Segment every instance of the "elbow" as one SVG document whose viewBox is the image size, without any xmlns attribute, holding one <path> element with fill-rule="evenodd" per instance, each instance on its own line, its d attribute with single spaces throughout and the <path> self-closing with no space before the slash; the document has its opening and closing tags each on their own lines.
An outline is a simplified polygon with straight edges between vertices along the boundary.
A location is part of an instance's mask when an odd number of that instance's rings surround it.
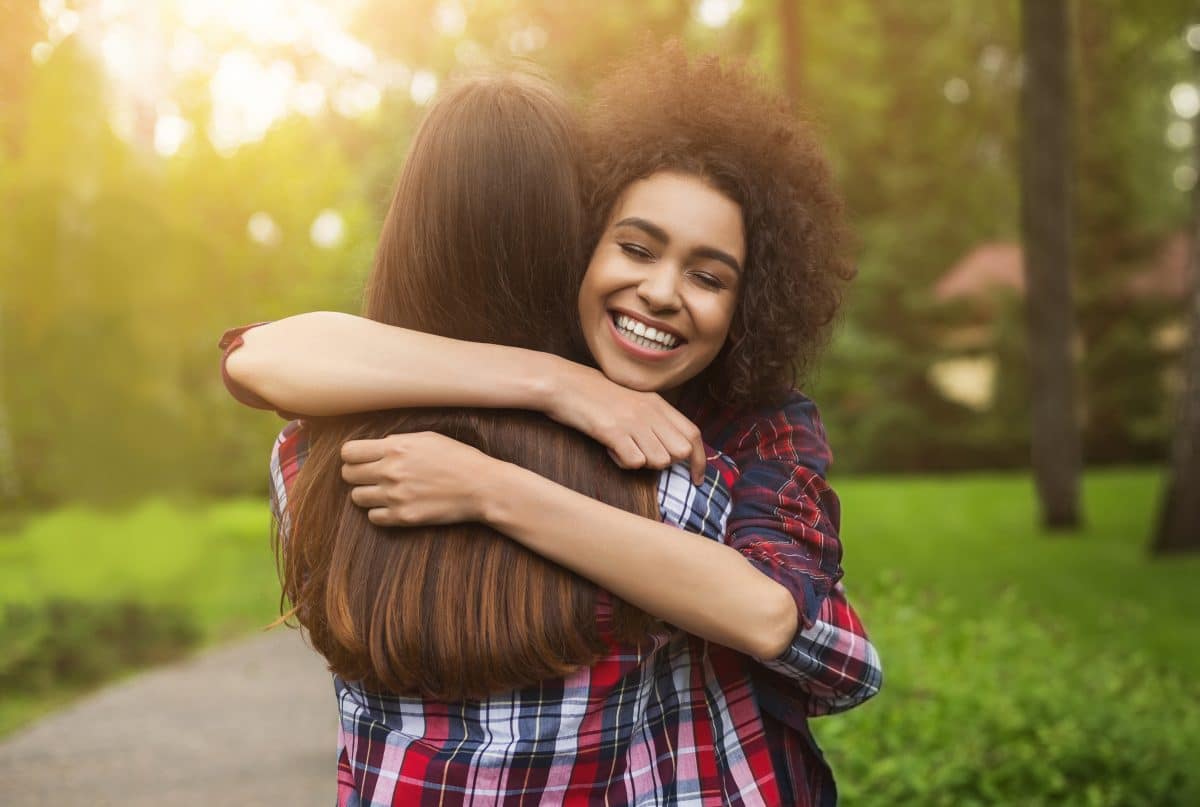
<svg viewBox="0 0 1200 807">
<path fill-rule="evenodd" d="M 785 653 L 791 645 L 801 627 L 797 605 L 790 592 L 782 586 L 772 581 L 773 594 L 768 604 L 767 612 L 760 623 L 762 629 L 756 638 L 755 647 L 749 651 L 753 657 L 761 659 L 776 659 Z"/>
</svg>

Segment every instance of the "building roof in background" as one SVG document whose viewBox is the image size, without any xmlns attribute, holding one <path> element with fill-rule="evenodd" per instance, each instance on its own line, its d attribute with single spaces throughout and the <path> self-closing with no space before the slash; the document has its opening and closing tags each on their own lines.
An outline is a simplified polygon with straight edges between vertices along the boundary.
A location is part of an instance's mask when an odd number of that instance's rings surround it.
<svg viewBox="0 0 1200 807">
<path fill-rule="evenodd" d="M 988 242 L 976 246 L 963 256 L 938 280 L 933 289 L 935 298 L 940 302 L 961 298 L 974 298 L 986 295 L 997 289 L 1007 289 L 1023 295 L 1025 286 L 1023 250 L 1017 242 Z"/>
<path fill-rule="evenodd" d="M 975 299 L 992 295 L 997 290 L 1008 290 L 1022 296 L 1025 290 L 1024 260 L 1022 246 L 1013 240 L 981 243 L 966 253 L 933 286 L 934 297 L 941 303 L 957 299 Z M 1130 295 L 1139 298 L 1182 299 L 1188 295 L 1190 288 L 1190 265 L 1191 237 L 1183 232 L 1174 232 L 1163 240 L 1155 257 L 1146 267 L 1129 277 L 1127 287 Z"/>
</svg>

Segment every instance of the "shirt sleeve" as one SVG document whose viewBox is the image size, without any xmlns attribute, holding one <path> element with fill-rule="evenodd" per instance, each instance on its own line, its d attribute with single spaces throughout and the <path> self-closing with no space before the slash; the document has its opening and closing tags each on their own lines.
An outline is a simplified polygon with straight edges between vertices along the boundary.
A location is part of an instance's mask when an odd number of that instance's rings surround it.
<svg viewBox="0 0 1200 807">
<path fill-rule="evenodd" d="M 754 418 L 737 431 L 728 446 L 720 446 L 740 469 L 732 494 L 732 507 L 727 527 L 727 542 L 747 557 L 750 562 L 792 593 L 803 628 L 811 628 L 819 616 L 823 602 L 842 576 L 842 546 L 838 536 L 841 504 L 825 478 L 831 455 L 815 406 L 807 398 L 795 393 L 782 408 Z"/>
<path fill-rule="evenodd" d="M 832 714 L 854 708 L 877 694 L 882 686 L 883 673 L 879 656 L 857 614 L 848 600 L 843 585 L 839 582 L 823 601 L 818 617 L 812 626 L 800 629 L 787 649 L 776 659 L 756 661 L 776 678 L 766 686 L 759 685 L 758 692 L 766 692 L 767 700 L 762 703 L 778 718 L 789 723 L 799 718 Z M 797 698 L 795 691 L 798 687 L 803 694 Z"/>
<path fill-rule="evenodd" d="M 307 455 L 308 449 L 308 437 L 302 421 L 294 420 L 285 425 L 273 443 L 269 462 L 270 476 L 270 504 L 272 516 L 279 525 L 280 540 L 285 542 L 292 531 L 287 508 L 289 494 Z"/>
<path fill-rule="evenodd" d="M 797 727 L 807 717 L 841 712 L 874 697 L 883 683 L 880 658 L 841 583 L 840 502 L 825 478 L 832 457 L 816 407 L 810 400 L 794 391 L 783 407 L 740 421 L 724 433 L 731 436 L 724 447 L 740 470 L 734 487 L 725 540 L 765 574 L 785 587 L 795 600 L 801 623 L 791 645 L 776 659 L 756 659 L 754 676 L 761 707 L 784 722 Z"/>
<path fill-rule="evenodd" d="M 879 657 L 855 611 L 848 601 L 840 582 L 823 600 L 816 619 L 809 627 L 801 626 L 787 649 L 775 659 L 755 660 L 760 705 L 785 722 L 844 711 L 862 703 L 877 694 L 883 681 Z M 691 482 L 688 466 L 676 464 L 661 472 L 658 485 L 659 505 L 663 521 L 714 540 L 728 542 L 727 523 L 731 510 L 730 487 L 739 473 L 728 457 L 705 447 L 710 459 L 704 480 L 698 487 Z"/>
<path fill-rule="evenodd" d="M 297 420 L 298 415 L 280 410 L 268 401 L 239 383 L 230 376 L 227 369 L 227 362 L 230 355 L 242 345 L 245 332 L 258 326 L 268 324 L 269 320 L 236 327 L 225 331 L 217 346 L 223 351 L 220 368 L 222 380 L 226 388 L 233 398 L 243 404 L 252 408 L 276 411 L 282 417 L 289 420 Z"/>
</svg>

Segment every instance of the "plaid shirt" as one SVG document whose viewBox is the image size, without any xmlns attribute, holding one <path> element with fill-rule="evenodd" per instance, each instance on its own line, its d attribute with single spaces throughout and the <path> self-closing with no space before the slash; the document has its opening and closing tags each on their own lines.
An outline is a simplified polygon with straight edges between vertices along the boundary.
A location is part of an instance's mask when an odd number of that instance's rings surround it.
<svg viewBox="0 0 1200 807">
<path fill-rule="evenodd" d="M 752 691 L 783 803 L 827 805 L 837 801 L 832 776 L 808 729 L 806 716 L 831 714 L 859 704 L 877 693 L 882 680 L 879 659 L 840 584 L 839 502 L 824 480 L 831 457 L 814 404 L 796 392 L 780 408 L 742 414 L 703 403 L 686 410 L 704 430 L 706 439 L 726 453 L 716 464 L 721 481 L 733 484 L 732 512 L 725 515 L 726 530 L 712 528 L 711 497 L 683 495 L 691 487 L 684 475 L 665 472 L 660 491 L 681 491 L 660 501 L 665 518 L 691 531 L 722 538 L 794 594 L 803 626 L 781 658 L 754 662 L 726 648 L 681 635 L 653 647 L 646 658 L 666 661 L 670 684 L 665 690 L 678 696 L 682 682 L 692 681 L 691 691 L 707 691 L 707 705 L 718 704 L 708 725 L 724 727 L 707 739 L 732 733 L 741 741 L 740 758 L 761 765 L 760 745 L 751 724 L 738 716 Z M 271 461 L 277 515 L 305 452 L 303 433 L 293 423 L 282 432 Z M 521 725 L 555 722 L 565 689 L 557 693 L 543 691 L 508 705 L 510 715 L 519 707 Z M 663 784 L 655 797 L 670 802 L 702 801 L 716 789 L 700 785 L 685 799 L 677 786 Z M 254 407 L 270 408 L 270 404 L 231 381 L 222 366 L 223 377 L 235 398 Z M 365 733 L 369 759 L 383 753 L 386 721 Z M 363 746 L 341 743 L 341 779 L 354 793 L 354 766 L 347 748 Z M 587 769 L 586 755 L 566 744 L 561 748 L 569 768 Z M 228 331 L 220 342 L 226 356 L 239 346 L 246 326 Z M 523 781 L 547 781 L 551 767 L 561 772 L 562 766 L 544 759 L 538 764 L 543 773 Z M 685 744 L 670 741 L 666 760 L 684 754 Z M 535 801 L 555 796 L 534 787 L 529 796 Z M 361 721 L 351 719 L 351 736 L 363 737 Z M 619 653 L 589 669 L 598 671 L 605 662 L 620 665 Z M 738 794 L 738 773 L 731 773 L 733 783 L 724 790 Z M 344 716 L 349 688 L 339 684 Z M 618 803 L 628 801 L 629 790 L 612 794 Z M 697 690 L 697 680 L 717 688 Z M 677 650 L 686 638 L 688 653 Z M 436 765 L 447 766 L 445 752 Z M 657 680 L 648 670 L 642 680 Z M 726 754 L 721 759 L 738 759 L 738 754 Z M 677 715 L 680 727 L 688 722 Z"/>
<path fill-rule="evenodd" d="M 335 677 L 341 720 L 339 736 L 339 803 L 346 805 L 410 804 L 443 797 L 451 803 L 788 804 L 830 803 L 834 795 L 831 776 L 802 720 L 799 733 L 761 712 L 747 657 L 679 631 L 655 635 L 638 647 L 611 642 L 606 657 L 566 678 L 478 701 L 450 704 L 372 693 Z M 825 712 L 848 708 L 878 691 L 878 659 L 860 631 L 852 636 L 819 616 L 812 626 L 799 632 L 785 654 L 760 664 L 813 694 L 804 700 Z M 718 454 L 703 485 L 693 487 L 683 466 L 672 467 L 659 476 L 659 505 L 665 521 L 719 541 L 725 534 L 730 511 L 729 487 L 739 476 L 734 462 Z M 273 508 L 286 533 L 286 496 L 308 450 L 302 427 L 293 422 L 283 429 L 272 454 Z M 831 662 L 857 650 L 857 664 L 868 672 L 850 693 L 846 686 L 845 664 Z M 597 617 L 605 625 L 609 610 L 602 597 Z M 829 601 L 845 601 L 839 589 Z"/>
</svg>

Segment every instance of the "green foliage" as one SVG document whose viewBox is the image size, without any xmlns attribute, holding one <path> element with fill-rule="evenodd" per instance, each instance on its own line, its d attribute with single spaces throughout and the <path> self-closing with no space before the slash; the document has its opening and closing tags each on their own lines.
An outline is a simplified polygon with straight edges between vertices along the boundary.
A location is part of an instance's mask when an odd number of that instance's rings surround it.
<svg viewBox="0 0 1200 807">
<path fill-rule="evenodd" d="M 91 602 L 57 598 L 31 605 L 7 605 L 0 621 L 0 690 L 33 695 L 58 688 L 84 686 L 101 681 L 127 669 L 163 662 L 178 656 L 199 639 L 199 631 L 180 607 L 151 607 L 135 601 Z"/>
<path fill-rule="evenodd" d="M 1086 527 L 1077 537 L 1052 537 L 1037 530 L 1032 485 L 1024 476 L 850 479 L 838 485 L 845 514 L 846 582 L 884 662 L 884 692 L 861 710 L 815 722 L 814 729 L 834 767 L 846 805 L 1190 805 L 1200 798 L 1200 779 L 1191 758 L 1200 741 L 1200 648 L 1194 640 L 1200 557 L 1165 563 L 1146 557 L 1144 537 L 1158 498 L 1158 475 L 1139 471 L 1091 472 L 1085 479 Z"/>
<path fill-rule="evenodd" d="M 1085 479 L 1086 526 L 1082 535 L 1056 538 L 1039 532 L 1030 480 L 1021 476 L 849 479 L 837 485 L 843 504 L 847 584 L 885 664 L 885 686 L 880 696 L 860 710 L 813 723 L 835 770 L 845 803 L 852 805 L 969 804 L 1187 805 L 1200 799 L 1200 778 L 1191 758 L 1200 741 L 1200 662 L 1193 615 L 1200 609 L 1200 558 L 1163 563 L 1145 555 L 1143 538 L 1158 498 L 1158 477 L 1142 471 L 1090 472 Z"/>
<path fill-rule="evenodd" d="M 106 512 L 78 506 L 31 518 L 23 524 L 0 533 L 0 619 L 0 734 L 57 703 L 62 697 L 128 669 L 173 657 L 199 642 L 208 642 L 266 626 L 278 615 L 279 589 L 269 547 L 269 514 L 262 500 L 234 500 L 207 506 L 188 506 L 151 500 L 123 512 Z"/>
<path fill-rule="evenodd" d="M 224 154 L 203 135 L 212 117 L 206 76 L 179 79 L 177 105 L 195 133 L 169 160 L 155 154 L 144 133 L 127 142 L 109 126 L 115 107 L 95 54 L 68 35 L 43 65 L 32 62 L 29 49 L 48 34 L 36 4 L 25 2 L 0 35 L 0 63 L 8 80 L 0 108 L 0 493 L 26 509 L 72 501 L 131 501 L 155 491 L 226 495 L 264 490 L 263 448 L 278 423 L 232 404 L 217 376 L 215 341 L 226 327 L 312 309 L 355 310 L 391 185 L 421 110 L 400 86 L 386 88 L 378 111 L 361 119 L 292 116 L 273 125 L 263 140 Z M 1020 307 L 981 319 L 934 302 L 930 289 L 956 261 L 978 243 L 1017 238 L 1016 117 L 1021 72 L 1016 3 L 850 2 L 805 5 L 799 14 L 804 114 L 818 127 L 836 170 L 858 239 L 860 274 L 847 301 L 842 326 L 819 375 L 804 382 L 821 404 L 842 470 L 922 470 L 1013 466 L 1025 462 L 1028 433 Z M 1187 159 L 1163 143 L 1171 84 L 1195 77 L 1181 34 L 1193 9 L 1182 1 L 1139 5 L 1105 0 L 1078 8 L 1079 179 L 1078 290 L 1089 457 L 1111 463 L 1160 457 L 1169 421 L 1163 377 L 1177 358 L 1152 343 L 1160 324 L 1179 317 L 1181 306 L 1169 301 L 1128 305 L 1127 278 L 1150 264 L 1161 239 L 1187 222 L 1187 196 L 1171 188 L 1171 171 Z M 566 4 L 553 0 L 471 2 L 461 32 L 439 32 L 433 23 L 442 4 L 421 0 L 403 5 L 371 1 L 361 7 L 354 31 L 383 58 L 447 78 L 485 64 L 510 64 L 528 56 L 582 100 L 605 67 L 640 40 L 678 35 L 694 48 L 757 59 L 767 80 L 782 84 L 781 5 L 769 0 L 746 0 L 727 26 L 710 30 L 697 20 L 695 2 Z M 929 381 L 929 365 L 958 351 L 948 337 L 965 322 L 989 333 L 981 348 L 999 359 L 998 398 L 989 410 L 976 412 L 945 400 Z M 342 213 L 347 230 L 340 246 L 322 250 L 308 238 L 312 219 L 326 207 Z M 271 53 L 308 81 L 328 73 L 320 55 L 282 50 Z M 278 226 L 278 241 L 257 244 L 247 236 L 248 220 L 265 212 Z M 945 90 L 952 80 L 968 92 L 952 103 Z"/>
<path fill-rule="evenodd" d="M 849 805 L 1148 805 L 1191 805 L 1200 800 L 1200 772 L 1192 759 L 1200 740 L 1200 687 L 1149 662 L 1128 636 L 1116 636 L 1100 654 L 1073 641 L 1069 621 L 1040 622 L 1014 594 L 991 602 L 987 616 L 967 618 L 952 598 L 930 598 L 913 589 L 893 585 L 885 596 L 870 601 L 874 638 L 885 661 L 887 679 L 882 696 L 862 710 L 817 722 L 815 729 L 837 773 L 843 800 Z"/>
</svg>

